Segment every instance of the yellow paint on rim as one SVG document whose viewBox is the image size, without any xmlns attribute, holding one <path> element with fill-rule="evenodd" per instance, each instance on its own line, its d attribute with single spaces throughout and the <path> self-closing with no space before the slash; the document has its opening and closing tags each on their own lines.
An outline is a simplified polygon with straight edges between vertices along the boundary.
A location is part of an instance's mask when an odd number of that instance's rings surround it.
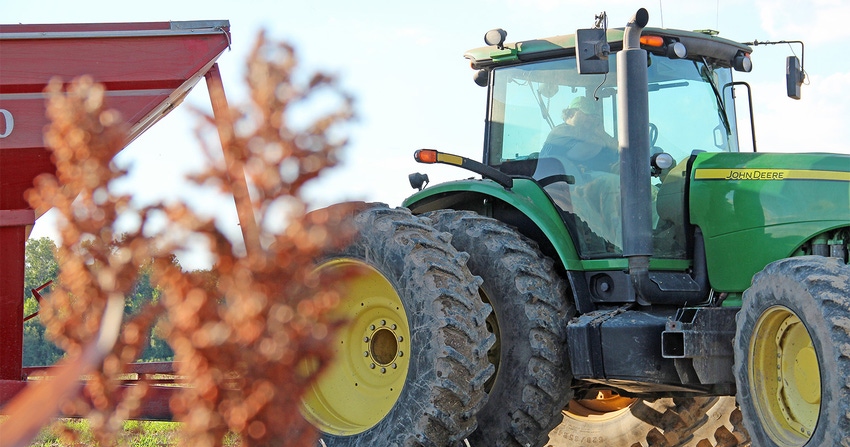
<svg viewBox="0 0 850 447">
<path fill-rule="evenodd" d="M 759 417 L 767 433 L 776 444 L 783 447 L 798 447 L 806 444 L 814 431 L 820 414 L 821 380 L 817 356 L 810 336 L 804 324 L 794 312 L 783 306 L 773 306 L 764 311 L 756 323 L 750 344 L 749 369 L 750 394 Z"/>
<path fill-rule="evenodd" d="M 389 414 L 401 394 L 409 368 L 410 348 L 410 330 L 404 307 L 398 294 L 388 279 L 376 269 L 362 260 L 347 258 L 337 258 L 321 264 L 316 270 L 321 274 L 328 273 L 341 276 L 344 294 L 333 316 L 349 322 L 340 328 L 331 342 L 336 349 L 334 360 L 304 397 L 301 408 L 302 413 L 316 428 L 326 433 L 343 436 L 361 433 L 375 426 Z"/>
</svg>

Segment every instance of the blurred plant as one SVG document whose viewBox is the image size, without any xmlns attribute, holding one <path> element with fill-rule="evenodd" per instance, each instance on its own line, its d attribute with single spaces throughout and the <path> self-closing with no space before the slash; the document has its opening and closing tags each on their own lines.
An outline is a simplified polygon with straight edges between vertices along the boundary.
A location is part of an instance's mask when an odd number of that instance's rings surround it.
<svg viewBox="0 0 850 447">
<path fill-rule="evenodd" d="M 163 289 L 163 301 L 168 313 L 167 337 L 179 362 L 178 373 L 192 378 L 193 387 L 185 389 L 171 406 L 184 425 L 186 445 L 217 445 L 228 430 L 242 434 L 246 445 L 315 445 L 315 435 L 298 413 L 300 397 L 315 375 L 305 373 L 307 365 L 320 369 L 332 358 L 326 339 L 338 323 L 328 320 L 327 313 L 339 300 L 329 281 L 319 282 L 312 271 L 313 262 L 321 253 L 345 241 L 344 217 L 322 210 L 309 213 L 300 195 L 303 184 L 334 163 L 346 140 L 333 137 L 332 132 L 352 118 L 352 99 L 337 88 L 333 78 L 317 73 L 302 86 L 294 81 L 297 62 L 293 48 L 284 44 L 270 44 L 261 33 L 249 59 L 247 81 L 254 107 L 206 118 L 217 125 L 229 166 L 211 162 L 209 170 L 193 178 L 200 184 L 218 186 L 240 199 L 233 187 L 233 163 L 243 166 L 252 190 L 251 214 L 261 217 L 254 227 L 241 220 L 248 255 L 237 256 L 234 245 L 210 222 L 202 222 L 183 204 L 167 208 L 169 220 L 196 234 L 204 234 L 216 259 L 215 279 L 187 275 L 160 261 L 155 266 L 156 281 Z M 322 116 L 298 130 L 292 122 L 291 111 L 329 93 L 337 97 L 341 108 Z M 282 226 L 280 209 L 286 209 L 287 226 Z"/>
<path fill-rule="evenodd" d="M 130 196 L 112 194 L 108 185 L 125 174 L 109 162 L 126 143 L 126 128 L 118 114 L 104 108 L 104 88 L 83 77 L 65 87 L 57 80 L 48 86 L 50 127 L 46 135 L 57 168 L 56 176 L 41 176 L 26 197 L 39 214 L 54 206 L 62 217 L 59 282 L 42 304 L 41 316 L 48 336 L 69 355 L 57 371 L 69 374 L 90 374 L 84 385 L 87 398 L 60 402 L 62 412 L 88 417 L 94 439 L 102 445 L 113 445 L 124 420 L 134 415 L 149 386 L 143 382 L 122 392 L 120 377 L 143 349 L 145 337 L 158 314 L 166 317 L 160 331 L 174 350 L 176 373 L 186 380 L 169 404 L 175 419 L 182 422 L 182 445 L 219 446 L 229 430 L 240 435 L 243 445 L 313 446 L 317 435 L 299 414 L 300 396 L 332 357 L 326 339 L 341 323 L 328 315 L 339 299 L 332 280 L 316 278 L 311 265 L 322 253 L 344 242 L 348 234 L 344 216 L 323 210 L 310 212 L 300 196 L 303 185 L 335 162 L 346 141 L 338 136 L 342 126 L 353 118 L 352 99 L 338 87 L 334 78 L 320 73 L 298 83 L 295 49 L 285 44 L 269 42 L 261 32 L 246 67 L 251 104 L 205 116 L 199 140 L 215 126 L 219 132 L 225 163 L 205 144 L 210 167 L 190 180 L 235 195 L 245 247 L 228 239 L 211 220 L 199 217 L 190 207 L 179 203 L 132 210 Z M 113 345 L 108 334 L 109 305 L 133 293 L 140 264 L 153 259 L 151 278 L 163 292 L 158 301 L 146 305 L 124 325 Z M 205 239 L 216 261 L 210 275 L 187 274 L 174 262 L 172 253 L 185 248 L 185 240 Z M 77 376 L 33 385 L 8 407 L 15 410 L 1 432 L 14 420 L 21 422 L 27 399 L 44 399 L 46 388 L 75 384 Z M 116 220 L 129 212 L 138 215 L 138 227 L 117 239 Z M 166 215 L 168 224 L 155 231 L 148 225 L 154 215 Z M 208 81 L 214 105 L 224 103 L 223 91 Z M 315 112 L 315 105 L 329 102 L 334 105 L 329 112 Z M 244 171 L 248 183 L 239 183 Z"/>
</svg>

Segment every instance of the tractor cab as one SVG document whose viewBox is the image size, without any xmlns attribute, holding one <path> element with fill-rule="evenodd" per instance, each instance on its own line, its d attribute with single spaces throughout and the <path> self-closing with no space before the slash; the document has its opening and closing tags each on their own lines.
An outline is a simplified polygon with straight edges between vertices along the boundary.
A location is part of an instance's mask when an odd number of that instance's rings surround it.
<svg viewBox="0 0 850 447">
<path fill-rule="evenodd" d="M 623 238 L 621 226 L 618 141 L 621 113 L 618 109 L 618 68 L 615 56 L 606 59 L 607 73 L 583 74 L 577 65 L 575 36 L 562 36 L 549 39 L 522 42 L 504 47 L 487 47 L 469 51 L 466 55 L 490 88 L 485 142 L 484 163 L 509 175 L 525 175 L 540 181 L 558 174 L 565 174 L 575 181 L 544 181 L 544 187 L 563 216 L 581 258 L 588 259 L 623 256 Z M 738 145 L 733 90 L 733 67 L 748 68 L 748 47 L 709 34 L 646 29 L 641 38 L 641 47 L 647 51 L 650 146 L 653 160 L 664 154 L 661 164 L 652 165 L 652 227 L 656 257 L 684 259 L 688 252 L 683 194 L 688 160 L 696 152 L 738 152 Z M 607 37 L 615 52 L 622 46 L 623 30 L 608 30 Z"/>
</svg>

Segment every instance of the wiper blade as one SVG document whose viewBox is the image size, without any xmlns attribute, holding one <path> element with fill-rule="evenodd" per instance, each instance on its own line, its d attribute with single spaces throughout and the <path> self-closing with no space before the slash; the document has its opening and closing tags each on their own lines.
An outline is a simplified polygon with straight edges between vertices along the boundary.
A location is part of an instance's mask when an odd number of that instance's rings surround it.
<svg viewBox="0 0 850 447">
<path fill-rule="evenodd" d="M 670 88 L 685 87 L 689 86 L 689 82 L 685 81 L 677 81 L 679 82 L 657 83 L 652 83 L 648 84 L 648 91 L 652 92 Z"/>
<path fill-rule="evenodd" d="M 705 67 L 705 72 L 699 70 L 702 77 L 711 87 L 716 99 L 718 105 L 720 118 L 727 132 L 730 133 L 731 129 L 723 99 L 719 89 L 711 75 L 713 71 L 708 63 L 706 58 L 703 55 L 702 59 Z"/>
<path fill-rule="evenodd" d="M 541 111 L 541 115 L 551 128 L 549 129 L 554 129 L 554 124 L 549 113 L 548 106 L 544 103 L 543 96 L 539 89 L 535 92 L 534 88 L 533 83 L 529 81 L 528 84 L 531 90 L 532 94 L 535 98 Z"/>
</svg>

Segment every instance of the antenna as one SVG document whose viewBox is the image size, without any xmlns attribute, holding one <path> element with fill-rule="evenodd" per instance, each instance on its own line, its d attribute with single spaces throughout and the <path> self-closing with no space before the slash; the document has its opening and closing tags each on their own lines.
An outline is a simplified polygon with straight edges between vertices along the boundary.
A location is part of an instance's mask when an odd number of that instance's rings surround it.
<svg viewBox="0 0 850 447">
<path fill-rule="evenodd" d="M 661 0 L 659 0 L 659 7 L 660 17 L 661 27 L 664 28 L 663 6 L 663 1 Z"/>
<path fill-rule="evenodd" d="M 719 0 L 716 0 L 716 24 L 715 29 L 720 30 L 719 23 Z"/>
</svg>

